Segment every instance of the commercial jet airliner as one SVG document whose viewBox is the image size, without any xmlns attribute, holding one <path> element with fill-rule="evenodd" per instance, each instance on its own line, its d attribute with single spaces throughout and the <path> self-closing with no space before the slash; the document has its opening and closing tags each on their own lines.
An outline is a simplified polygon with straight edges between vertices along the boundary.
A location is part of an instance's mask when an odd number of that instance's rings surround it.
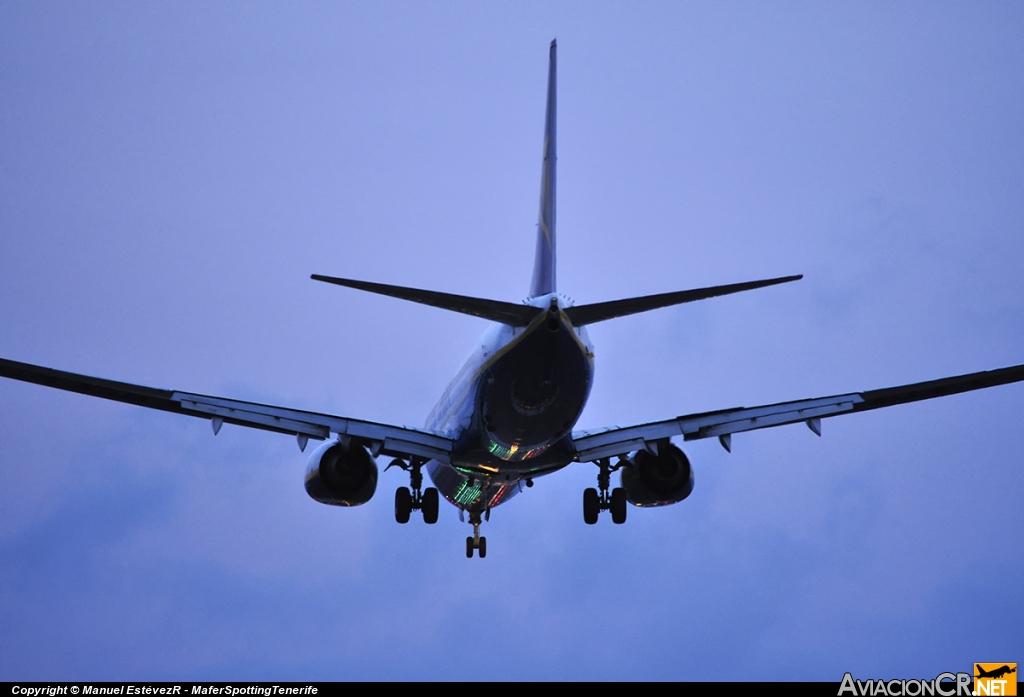
<svg viewBox="0 0 1024 697">
<path fill-rule="evenodd" d="M 492 322 L 478 349 L 447 388 L 421 430 L 344 417 L 113 381 L 0 359 L 0 376 L 210 420 L 215 435 L 227 423 L 293 435 L 304 452 L 309 438 L 324 442 L 310 454 L 304 488 L 315 501 L 338 506 L 358 506 L 372 499 L 378 483 L 377 457 L 385 456 L 409 475 L 410 486 L 396 489 L 395 518 L 406 524 L 415 509 L 429 525 L 437 521 L 441 494 L 474 526 L 466 542 L 466 556 L 486 557 L 486 539 L 479 530 L 492 511 L 538 479 L 577 462 L 597 465 L 597 486 L 583 491 L 584 522 L 594 524 L 607 511 L 615 524 L 625 523 L 628 503 L 638 507 L 663 506 L 687 499 L 695 481 L 689 459 L 673 441 L 716 437 L 728 452 L 734 433 L 802 422 L 820 437 L 821 419 L 1024 380 L 1024 365 L 882 389 L 752 407 L 724 409 L 596 432 L 573 432 L 592 387 L 594 353 L 585 327 L 596 322 L 693 301 L 795 281 L 797 275 L 576 306 L 556 290 L 556 43 L 550 46 L 539 221 L 530 296 L 519 304 L 319 275 L 316 280 L 477 316 Z M 424 469 L 435 486 L 422 488 Z M 613 488 L 611 475 L 618 471 L 621 485 Z"/>
</svg>

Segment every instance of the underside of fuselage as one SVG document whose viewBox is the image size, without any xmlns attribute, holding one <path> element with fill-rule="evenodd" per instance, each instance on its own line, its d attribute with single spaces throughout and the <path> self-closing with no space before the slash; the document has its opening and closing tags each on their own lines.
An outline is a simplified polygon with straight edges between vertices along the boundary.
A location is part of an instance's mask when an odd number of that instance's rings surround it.
<svg viewBox="0 0 1024 697">
<path fill-rule="evenodd" d="M 587 342 L 570 323 L 554 297 L 551 308 L 525 328 L 515 331 L 508 342 L 496 350 L 475 371 L 466 394 L 472 405 L 471 418 L 458 435 L 451 465 L 431 462 L 427 470 L 441 494 L 454 504 L 466 510 L 488 510 L 518 493 L 523 481 L 532 481 L 533 477 L 560 469 L 575 459 L 570 433 L 588 398 L 593 374 L 593 356 Z"/>
</svg>

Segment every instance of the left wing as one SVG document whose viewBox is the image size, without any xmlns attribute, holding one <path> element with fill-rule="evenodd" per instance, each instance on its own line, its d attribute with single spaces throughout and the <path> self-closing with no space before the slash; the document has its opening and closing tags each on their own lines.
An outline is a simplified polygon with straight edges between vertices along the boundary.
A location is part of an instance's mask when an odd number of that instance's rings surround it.
<svg viewBox="0 0 1024 697">
<path fill-rule="evenodd" d="M 1024 380 L 1024 364 L 991 371 L 987 371 L 894 387 L 806 400 L 799 400 L 750 408 L 745 407 L 681 416 L 673 419 L 623 428 L 614 428 L 597 432 L 581 432 L 573 435 L 578 461 L 587 462 L 617 456 L 648 448 L 659 440 L 680 436 L 689 441 L 716 436 L 727 450 L 731 450 L 731 434 L 740 432 L 801 422 L 805 422 L 814 433 L 820 436 L 820 422 L 822 418 L 863 411 L 996 386 Z"/>
<path fill-rule="evenodd" d="M 453 439 L 424 430 L 340 417 L 332 415 L 177 391 L 159 389 L 87 376 L 4 359 L 0 359 L 0 376 L 112 400 L 211 420 L 215 435 L 226 423 L 293 435 L 297 437 L 300 448 L 304 450 L 308 439 L 325 440 L 333 433 L 355 439 L 368 447 L 373 455 L 413 456 L 449 462 L 453 446 Z"/>
</svg>

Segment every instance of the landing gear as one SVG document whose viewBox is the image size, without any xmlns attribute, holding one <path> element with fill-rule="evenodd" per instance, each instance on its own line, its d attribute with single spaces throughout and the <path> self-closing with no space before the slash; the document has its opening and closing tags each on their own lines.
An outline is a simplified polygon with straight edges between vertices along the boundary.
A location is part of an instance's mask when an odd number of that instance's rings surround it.
<svg viewBox="0 0 1024 697">
<path fill-rule="evenodd" d="M 407 464 L 399 459 L 393 460 L 389 467 L 396 466 L 409 472 L 411 488 L 405 487 L 400 487 L 396 490 L 395 501 L 395 518 L 398 523 L 405 524 L 409 522 L 412 510 L 421 510 L 425 524 L 433 524 L 437 522 L 439 507 L 439 496 L 436 488 L 431 487 L 421 492 L 423 479 L 421 470 L 425 460 L 414 458 Z"/>
<path fill-rule="evenodd" d="M 610 510 L 614 524 L 623 524 L 626 520 L 626 494 L 625 489 L 619 487 L 612 490 L 610 502 Z"/>
<path fill-rule="evenodd" d="M 608 510 L 611 512 L 613 524 L 624 524 L 627 516 L 626 505 L 626 492 L 622 487 L 613 488 L 609 494 L 611 473 L 621 468 L 625 463 L 621 462 L 614 467 L 610 466 L 608 458 L 603 458 L 596 463 L 600 469 L 598 477 L 599 493 L 597 489 L 591 488 L 585 489 L 583 497 L 583 511 L 585 523 L 589 525 L 597 524 L 600 511 Z"/>
<path fill-rule="evenodd" d="M 413 504 L 412 495 L 409 488 L 405 487 L 401 487 L 396 490 L 395 501 L 395 517 L 397 522 L 401 524 L 406 524 L 410 519 Z"/>
<path fill-rule="evenodd" d="M 593 488 L 588 488 L 584 490 L 583 499 L 583 503 L 584 519 L 586 524 L 591 525 L 596 524 L 598 520 L 600 509 L 600 502 L 597 490 Z"/>
<path fill-rule="evenodd" d="M 477 550 L 480 558 L 486 558 L 486 537 L 480 536 L 479 532 L 479 528 L 481 524 L 481 517 L 479 512 L 470 512 L 470 522 L 473 526 L 474 530 L 474 535 L 466 538 L 466 554 L 467 558 L 472 558 L 474 550 Z"/>
<path fill-rule="evenodd" d="M 438 521 L 439 505 L 439 494 L 436 488 L 431 487 L 426 489 L 423 493 L 421 502 L 421 506 L 424 522 L 427 524 L 434 524 Z"/>
</svg>

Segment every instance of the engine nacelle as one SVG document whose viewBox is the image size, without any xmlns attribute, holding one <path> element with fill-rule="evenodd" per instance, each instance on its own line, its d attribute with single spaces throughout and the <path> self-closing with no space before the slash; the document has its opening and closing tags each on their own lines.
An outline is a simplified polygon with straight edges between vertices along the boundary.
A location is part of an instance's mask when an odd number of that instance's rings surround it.
<svg viewBox="0 0 1024 697">
<path fill-rule="evenodd" d="M 374 494 L 378 478 L 378 469 L 374 460 L 363 446 L 353 442 L 345 445 L 338 441 L 327 441 L 315 450 L 309 458 L 305 478 L 305 487 L 309 496 L 322 503 L 340 506 L 356 506 L 366 503 Z"/>
<path fill-rule="evenodd" d="M 693 490 L 694 482 L 693 472 L 687 457 L 679 448 L 669 443 L 658 448 L 658 456 L 645 450 L 639 451 L 631 460 L 632 465 L 621 469 L 621 482 L 629 502 L 640 507 L 650 507 L 667 505 L 677 503 L 688 497 Z"/>
</svg>

